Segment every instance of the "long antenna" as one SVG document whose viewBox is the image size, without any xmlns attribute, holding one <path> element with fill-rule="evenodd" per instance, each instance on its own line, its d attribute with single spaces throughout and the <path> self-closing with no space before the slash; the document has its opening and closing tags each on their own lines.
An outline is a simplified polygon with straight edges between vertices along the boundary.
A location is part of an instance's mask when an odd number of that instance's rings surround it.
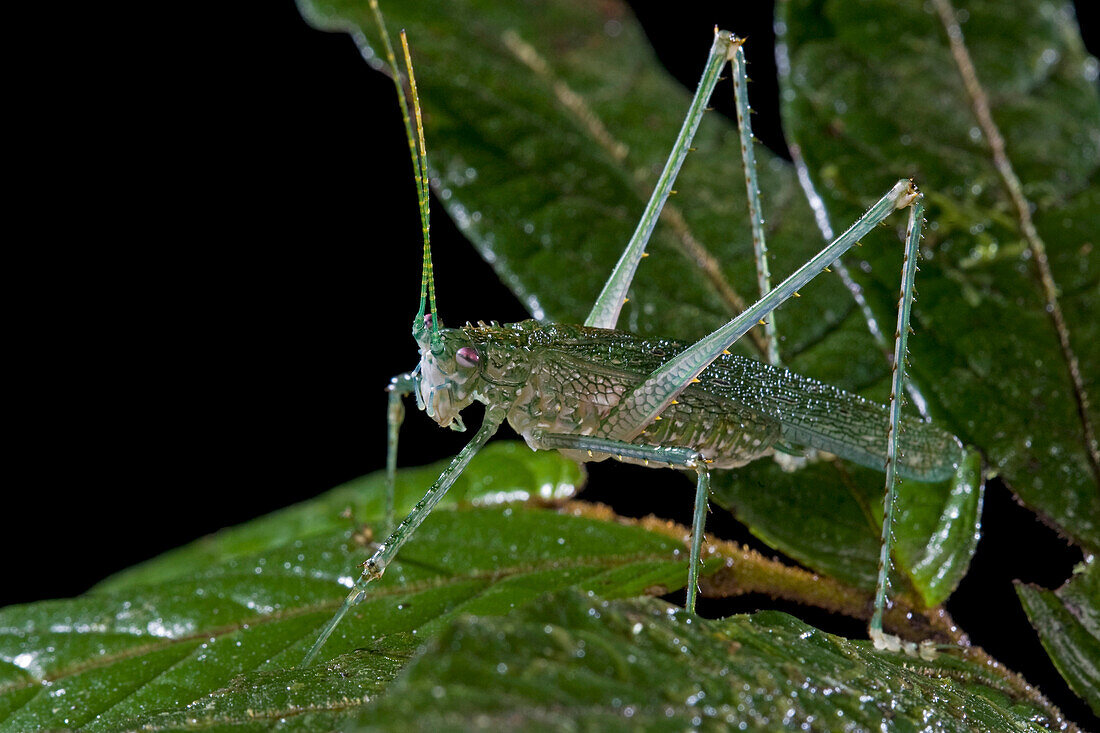
<svg viewBox="0 0 1100 733">
<path fill-rule="evenodd" d="M 430 208 L 429 193 L 428 166 L 421 109 L 419 102 L 417 86 L 406 34 L 403 29 L 400 34 L 413 102 L 419 148 L 419 170 L 418 177 L 420 197 L 419 204 L 423 229 L 424 250 L 422 279 L 426 279 L 430 301 L 430 311 L 432 315 L 432 347 L 434 352 L 439 341 L 439 320 L 436 308 L 434 285 L 434 272 L 431 259 L 429 228 L 429 212 Z"/>
<path fill-rule="evenodd" d="M 434 274 L 432 265 L 430 245 L 430 208 L 428 167 L 422 120 L 416 83 L 405 31 L 400 32 L 416 123 L 416 136 L 414 132 L 405 90 L 401 82 L 401 71 L 397 63 L 392 43 L 377 0 L 370 0 L 370 7 L 380 31 L 385 54 L 397 92 L 408 143 L 417 187 L 418 203 L 422 228 L 423 248 L 420 305 L 413 327 L 413 334 L 418 340 L 423 331 L 426 314 L 431 313 L 431 330 L 430 343 L 433 352 L 441 348 L 439 325 L 434 288 Z"/>
</svg>

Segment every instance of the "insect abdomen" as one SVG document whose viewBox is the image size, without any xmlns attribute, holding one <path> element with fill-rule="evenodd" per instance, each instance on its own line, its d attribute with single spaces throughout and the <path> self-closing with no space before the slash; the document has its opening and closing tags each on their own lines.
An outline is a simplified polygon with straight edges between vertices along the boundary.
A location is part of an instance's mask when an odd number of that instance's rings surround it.
<svg viewBox="0 0 1100 733">
<path fill-rule="evenodd" d="M 772 453 L 774 445 L 780 436 L 780 425 L 763 415 L 741 405 L 690 390 L 662 413 L 662 419 L 654 422 L 634 441 L 659 445 L 685 447 L 698 451 L 712 463 L 712 468 L 731 468 L 741 466 Z"/>
<path fill-rule="evenodd" d="M 777 441 L 823 450 L 872 468 L 883 470 L 888 419 L 886 407 L 816 380 L 734 354 L 721 357 L 701 374 L 699 383 L 689 386 L 634 442 L 656 445 L 687 447 L 700 451 L 719 468 L 736 467 L 771 453 Z M 544 353 L 537 361 L 538 380 L 529 396 L 527 423 L 549 431 L 595 435 L 602 420 L 623 395 L 686 345 L 609 330 L 557 325 L 532 329 L 531 347 Z M 903 417 L 900 434 L 899 474 L 924 482 L 950 478 L 963 454 L 961 443 L 953 435 L 931 424 Z"/>
</svg>

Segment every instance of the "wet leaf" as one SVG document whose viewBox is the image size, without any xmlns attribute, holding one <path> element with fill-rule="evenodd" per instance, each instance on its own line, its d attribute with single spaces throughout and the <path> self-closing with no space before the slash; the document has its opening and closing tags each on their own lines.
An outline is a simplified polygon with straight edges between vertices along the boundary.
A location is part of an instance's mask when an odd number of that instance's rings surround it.
<svg viewBox="0 0 1100 733">
<path fill-rule="evenodd" d="M 98 585 L 95 591 L 117 591 L 127 587 L 167 581 L 177 576 L 191 574 L 234 557 L 253 555 L 303 539 L 349 529 L 358 521 L 377 520 L 384 512 L 384 473 L 375 472 L 335 488 L 316 498 L 272 513 L 239 526 L 228 528 L 114 575 Z M 571 498 L 584 481 L 584 475 L 576 463 L 549 452 L 534 452 L 517 441 L 497 441 L 489 444 L 474 459 L 473 468 L 460 475 L 439 505 L 445 507 L 465 502 L 480 503 L 499 503 L 505 500 L 523 501 L 527 499 L 560 500 Z M 410 510 L 440 473 L 441 465 L 432 465 L 401 469 L 397 474 L 395 488 L 395 512 L 401 517 Z"/>
<path fill-rule="evenodd" d="M 1060 673 L 1073 690 L 1088 703 L 1095 714 L 1100 715 L 1100 571 L 1094 558 L 1081 565 L 1071 579 L 1057 591 L 1050 591 L 1030 584 L 1016 583 L 1016 591 L 1032 624 L 1039 634 L 1041 642 Z"/>
<path fill-rule="evenodd" d="M 868 642 L 853 642 L 822 632 L 784 613 L 764 612 L 714 621 L 691 616 L 654 598 L 610 602 L 562 592 L 505 617 L 463 619 L 452 624 L 408 666 L 388 695 L 360 719 L 366 730 L 452 730 L 515 728 L 542 730 L 796 730 L 876 730 L 888 719 L 896 730 L 922 729 L 933 719 L 942 730 L 1043 730 L 1044 713 L 997 686 L 982 666 L 946 654 L 931 662 L 874 651 Z"/>
<path fill-rule="evenodd" d="M 681 124 L 691 96 L 662 70 L 629 10 L 617 3 L 560 2 L 532 5 L 465 1 L 385 5 L 389 25 L 407 30 L 413 46 L 437 193 L 459 226 L 538 319 L 582 322 L 636 223 Z M 675 213 L 658 224 L 648 258 L 638 272 L 619 326 L 645 334 L 683 338 L 702 337 L 739 311 L 723 294 L 731 288 L 751 303 L 756 285 L 747 207 L 729 205 L 745 199 L 744 182 L 727 170 L 739 147 L 735 125 L 725 117 L 706 116 L 676 185 Z M 862 587 L 874 587 L 883 480 L 879 474 L 829 464 L 791 475 L 761 463 L 715 477 L 715 501 L 733 509 L 755 534 L 811 567 Z M 847 289 L 837 277 L 816 279 L 777 316 L 784 337 L 783 356 L 795 370 L 885 400 L 886 365 Z M 960 496 L 947 485 L 915 484 L 898 559 L 908 582 L 927 605 L 943 601 L 963 575 L 973 549 L 981 495 Z M 758 148 L 774 276 L 783 278 L 820 249 L 810 212 L 792 165 Z M 377 34 L 365 0 L 303 0 L 303 13 L 317 27 L 350 31 L 379 68 Z M 883 230 L 866 237 L 866 245 L 901 252 L 894 231 Z M 719 268 L 709 273 L 692 248 L 702 244 Z M 700 69 L 712 38 L 708 31 L 699 38 Z M 462 73 L 455 73 L 451 59 L 463 57 Z M 890 186 L 867 189 L 876 198 Z M 738 348 L 752 352 L 744 338 Z"/>
<path fill-rule="evenodd" d="M 390 27 L 407 29 L 413 50 L 437 192 L 452 217 L 537 319 L 568 323 L 582 323 L 636 224 L 683 120 L 691 95 L 660 67 L 639 26 L 623 3 L 554 2 L 526 6 L 486 0 L 430 1 L 384 5 Z M 715 276 L 752 303 L 756 281 L 747 211 L 728 202 L 745 200 L 744 180 L 729 173 L 730 155 L 740 149 L 735 125 L 716 115 L 706 115 L 677 183 L 683 225 L 661 220 L 649 249 L 651 256 L 640 269 L 619 326 L 643 334 L 686 339 L 702 336 L 728 320 L 732 311 L 686 248 L 685 239 L 705 246 L 722 268 Z M 790 166 L 761 148 L 760 167 L 769 201 L 769 235 L 775 243 L 775 273 L 788 274 L 821 248 L 804 234 L 814 223 Z M 366 0 L 304 0 L 299 7 L 317 28 L 351 31 L 378 69 L 378 35 Z M 791 321 L 785 340 L 794 354 L 838 327 L 854 308 L 839 282 L 821 279 L 810 286 L 817 318 Z M 849 379 L 860 385 L 881 377 L 882 367 L 857 370 Z M 708 28 L 698 38 L 700 71 L 713 37 Z M 465 60 L 458 74 L 452 64 L 458 54 Z M 720 192 L 707 181 L 722 180 Z"/>
<path fill-rule="evenodd" d="M 875 589 L 882 522 L 883 474 L 836 461 L 815 463 L 795 473 L 785 472 L 772 462 L 764 461 L 714 477 L 716 500 L 731 509 L 759 538 L 804 564 L 851 585 L 869 590 Z M 929 608 L 945 601 L 965 574 L 978 540 L 977 524 L 985 491 L 978 477 L 980 457 L 972 453 L 960 469 L 957 483 L 928 484 L 912 481 L 901 482 L 896 508 L 893 583 L 895 590 L 913 589 L 921 604 Z"/>
<path fill-rule="evenodd" d="M 977 114 L 936 2 L 867 1 L 840 3 L 794 0 L 782 5 L 789 73 L 784 79 L 784 122 L 789 141 L 799 146 L 836 225 L 858 214 L 876 192 L 903 176 L 917 179 L 929 203 L 910 360 L 913 374 L 945 424 L 982 452 L 1022 501 L 1087 549 L 1100 550 L 1100 495 L 1097 464 L 1090 463 L 1082 414 L 1037 262 L 1005 176 L 994 163 L 989 134 Z M 1004 144 L 1006 162 L 1017 176 L 1038 236 L 1044 244 L 1070 345 L 1091 401 L 1086 417 L 1094 430 L 1100 417 L 1096 396 L 1100 366 L 1096 312 L 1100 261 L 1095 255 L 1100 194 L 1100 96 L 1096 87 L 1097 61 L 1085 53 L 1070 6 L 1027 0 L 1011 2 L 954 2 L 965 48 Z M 854 273 L 879 319 L 889 322 L 900 263 L 889 251 L 864 246 Z"/>
<path fill-rule="evenodd" d="M 351 611 L 321 654 L 323 659 L 339 658 L 333 665 L 294 669 L 343 598 L 366 552 L 339 513 L 351 501 L 371 523 L 378 521 L 380 476 L 373 476 L 303 504 L 166 555 L 79 598 L 8 607 L 0 611 L 0 730 L 77 728 L 90 731 L 128 729 L 161 719 L 171 710 L 178 725 L 193 720 L 209 725 L 303 716 L 304 729 L 328 730 L 341 713 L 380 693 L 422 641 L 457 614 L 503 614 L 554 588 L 576 587 L 611 596 L 628 596 L 682 587 L 687 575 L 683 544 L 643 529 L 513 504 L 463 507 L 433 512 L 364 602 Z M 473 495 L 503 491 L 536 491 L 548 481 L 570 486 L 578 476 L 558 456 L 502 447 L 487 452 L 467 468 L 464 490 Z M 439 465 L 408 472 L 402 482 L 402 504 L 410 505 L 423 489 L 422 480 L 442 469 Z M 359 492 L 374 486 L 365 502 Z"/>
</svg>

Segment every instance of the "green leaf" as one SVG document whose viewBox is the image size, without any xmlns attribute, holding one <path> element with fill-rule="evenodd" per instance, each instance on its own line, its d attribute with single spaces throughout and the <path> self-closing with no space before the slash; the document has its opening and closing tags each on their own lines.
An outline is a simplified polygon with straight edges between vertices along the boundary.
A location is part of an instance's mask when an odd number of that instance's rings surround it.
<svg viewBox="0 0 1100 733">
<path fill-rule="evenodd" d="M 786 472 L 772 462 L 764 461 L 715 476 L 713 484 L 716 501 L 731 509 L 762 540 L 804 564 L 848 584 L 869 590 L 875 588 L 882 521 L 883 474 L 834 461 L 814 463 L 796 473 Z M 895 517 L 894 578 L 916 591 L 923 606 L 930 607 L 944 602 L 964 576 L 978 540 L 977 526 L 985 490 L 980 478 L 980 457 L 971 451 L 953 481 L 933 484 L 906 481 L 900 484 Z"/>
<path fill-rule="evenodd" d="M 636 224 L 681 124 L 691 96 L 660 67 L 641 29 L 622 3 L 594 4 L 571 0 L 525 6 L 490 0 L 431 1 L 383 4 L 389 26 L 408 29 L 438 192 L 452 217 L 537 319 L 569 323 L 582 323 Z M 641 334 L 682 338 L 700 337 L 728 320 L 731 308 L 685 248 L 703 243 L 721 266 L 714 276 L 752 302 L 756 280 L 747 212 L 728 202 L 745 200 L 744 180 L 730 173 L 730 152 L 740 149 L 735 126 L 722 117 L 706 115 L 677 183 L 683 226 L 662 219 L 649 249 L 651 256 L 639 271 L 620 323 Z M 790 273 L 821 247 L 804 233 L 814 225 L 790 165 L 761 149 L 761 174 L 770 199 L 769 226 L 779 273 Z M 365 0 L 302 0 L 301 11 L 318 28 L 351 32 L 379 69 L 378 33 Z M 785 339 L 795 354 L 818 341 L 854 310 L 841 284 L 821 278 L 810 287 L 820 319 L 792 320 Z M 882 368 L 858 370 L 850 378 L 857 384 L 879 378 Z M 712 37 L 707 29 L 699 37 L 699 64 L 704 62 Z M 452 60 L 464 58 L 458 74 Z"/>
<path fill-rule="evenodd" d="M 903 176 L 917 179 L 929 203 L 911 351 L 912 373 L 947 426 L 980 449 L 1024 503 L 1086 548 L 1100 550 L 1100 494 L 1096 461 L 1090 461 L 1085 428 L 1100 424 L 1100 350 L 1096 311 L 1100 280 L 1100 260 L 1094 254 L 1100 198 L 1100 97 L 1096 85 L 1097 61 L 1086 54 L 1069 8 L 1034 0 L 956 2 L 963 40 L 997 128 L 1049 262 L 1071 353 L 1076 357 L 1090 407 L 1082 412 L 1037 263 L 1007 181 L 995 164 L 987 134 L 978 117 L 936 2 L 877 0 L 837 3 L 796 0 L 782 4 L 781 26 L 791 73 L 783 78 L 784 120 L 788 141 L 798 144 L 836 225 L 858 214 L 875 193 Z M 899 262 L 889 251 L 864 246 L 859 267 L 851 268 L 879 319 L 891 324 Z"/>
<path fill-rule="evenodd" d="M 661 69 L 638 24 L 622 4 L 566 1 L 529 6 L 503 2 L 438 0 L 384 5 L 391 28 L 406 28 L 411 40 L 438 194 L 459 226 L 538 319 L 582 322 L 634 227 L 680 127 L 691 96 Z M 639 333 L 687 339 L 703 336 L 737 313 L 728 291 L 751 303 L 757 288 L 747 209 L 743 179 L 729 173 L 739 149 L 736 127 L 726 118 L 706 116 L 676 185 L 675 213 L 659 223 L 645 263 L 639 270 L 619 325 Z M 874 585 L 883 479 L 876 473 L 826 466 L 788 476 L 764 463 L 715 477 L 715 495 L 758 535 L 810 567 L 866 588 Z M 819 278 L 802 290 L 803 298 L 778 314 L 785 360 L 797 371 L 885 400 L 886 365 L 847 289 L 835 278 Z M 927 605 L 943 601 L 961 578 L 973 550 L 981 493 L 961 497 L 947 484 L 923 485 L 908 509 L 914 522 L 900 532 L 906 550 L 897 554 L 908 581 Z M 821 248 L 792 165 L 760 148 L 758 154 L 774 274 L 784 277 Z M 302 13 L 317 27 L 350 31 L 378 67 L 378 35 L 365 0 L 301 0 Z M 901 253 L 893 232 L 874 233 L 865 244 Z M 699 38 L 699 64 L 703 63 L 711 39 L 708 31 Z M 717 269 L 700 266 L 699 245 L 709 252 Z M 890 186 L 867 189 L 876 198 Z M 458 74 L 452 59 L 464 59 Z"/>
<path fill-rule="evenodd" d="M 1059 672 L 1073 690 L 1088 703 L 1095 714 L 1100 715 L 1100 572 L 1093 557 L 1078 567 L 1074 575 L 1064 586 L 1053 592 L 1030 584 L 1016 582 L 1016 590 L 1023 606 L 1043 645 Z"/>
<path fill-rule="evenodd" d="M 467 730 L 471 729 L 614 730 L 877 730 L 887 719 L 896 730 L 923 730 L 932 719 L 941 730 L 1042 730 L 1041 724 L 1055 724 L 1043 712 L 998 686 L 983 666 L 946 654 L 932 662 L 875 651 L 868 642 L 852 642 L 821 631 L 783 613 L 765 612 L 715 621 L 689 616 L 657 598 L 611 602 L 566 592 L 557 594 L 502 618 L 467 618 L 454 622 L 417 656 L 384 698 L 359 720 L 365 730 Z"/>
<path fill-rule="evenodd" d="M 133 586 L 167 581 L 243 555 L 254 555 L 304 539 L 346 530 L 356 518 L 378 519 L 384 512 L 384 472 L 375 472 L 333 489 L 318 497 L 219 532 L 123 571 L 99 583 L 95 591 L 116 591 Z M 551 452 L 534 452 L 518 441 L 495 441 L 478 453 L 471 468 L 461 474 L 441 501 L 441 508 L 462 503 L 496 503 L 534 498 L 550 501 L 571 498 L 584 481 L 584 473 L 576 463 Z M 399 517 L 409 512 L 440 473 L 442 463 L 398 470 L 395 486 L 395 510 Z M 340 518 L 349 509 L 351 519 Z"/>
<path fill-rule="evenodd" d="M 91 731 L 138 727 L 164 711 L 179 711 L 180 721 L 239 722 L 257 714 L 267 720 L 309 711 L 327 711 L 313 729 L 329 730 L 334 716 L 382 690 L 424 638 L 460 613 L 503 614 L 552 589 L 575 587 L 614 597 L 678 589 L 687 580 L 686 555 L 682 543 L 644 529 L 517 505 L 469 505 L 433 512 L 364 602 L 352 610 L 324 649 L 324 659 L 363 648 L 368 651 L 325 668 L 293 669 L 344 597 L 365 551 L 338 514 L 350 501 L 377 521 L 380 478 L 376 476 L 166 555 L 79 598 L 8 607 L 0 611 L 0 730 L 75 728 Z M 480 494 L 574 483 L 577 471 L 556 455 L 500 447 L 474 459 L 459 490 Z M 401 482 L 404 503 L 423 485 L 443 464 L 410 472 Z M 373 484 L 371 498 L 349 495 Z"/>
</svg>

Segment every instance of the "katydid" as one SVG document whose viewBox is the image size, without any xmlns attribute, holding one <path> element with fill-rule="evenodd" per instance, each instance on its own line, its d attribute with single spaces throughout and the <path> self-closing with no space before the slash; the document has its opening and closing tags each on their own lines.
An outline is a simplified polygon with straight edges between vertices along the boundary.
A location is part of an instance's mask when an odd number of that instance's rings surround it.
<svg viewBox="0 0 1100 733">
<path fill-rule="evenodd" d="M 411 328 L 422 358 L 413 371 L 394 377 L 389 387 L 388 485 L 386 531 L 393 531 L 375 550 L 339 610 L 323 629 L 302 663 L 310 663 L 351 606 L 362 600 L 371 581 L 379 577 L 474 456 L 506 420 L 535 450 L 556 450 L 581 462 L 612 458 L 631 463 L 693 471 L 697 477 L 685 609 L 694 613 L 711 470 L 737 467 L 791 446 L 820 450 L 886 473 L 877 592 L 869 632 L 878 646 L 897 646 L 883 630 L 897 478 L 939 482 L 953 477 L 965 455 L 959 439 L 930 423 L 900 415 L 910 308 L 924 199 L 911 180 L 900 180 L 851 226 L 779 285 L 771 287 L 748 120 L 743 39 L 716 28 L 704 72 L 670 156 L 641 219 L 583 325 L 544 324 L 536 321 L 444 328 L 437 311 L 429 239 L 429 189 L 427 155 L 417 89 L 405 34 L 401 34 L 412 114 L 394 52 L 376 0 L 370 1 L 402 109 L 417 187 L 423 238 L 420 307 Z M 732 64 L 761 298 L 723 326 L 694 344 L 642 337 L 615 329 L 630 283 L 725 64 Z M 732 354 L 727 349 L 757 324 L 769 324 L 770 313 L 898 209 L 909 211 L 889 407 L 779 367 L 773 326 L 765 330 L 769 364 Z M 419 408 L 441 426 L 464 431 L 460 412 L 476 400 L 486 405 L 483 424 L 402 522 L 393 530 L 393 481 L 403 397 L 412 393 Z"/>
</svg>

